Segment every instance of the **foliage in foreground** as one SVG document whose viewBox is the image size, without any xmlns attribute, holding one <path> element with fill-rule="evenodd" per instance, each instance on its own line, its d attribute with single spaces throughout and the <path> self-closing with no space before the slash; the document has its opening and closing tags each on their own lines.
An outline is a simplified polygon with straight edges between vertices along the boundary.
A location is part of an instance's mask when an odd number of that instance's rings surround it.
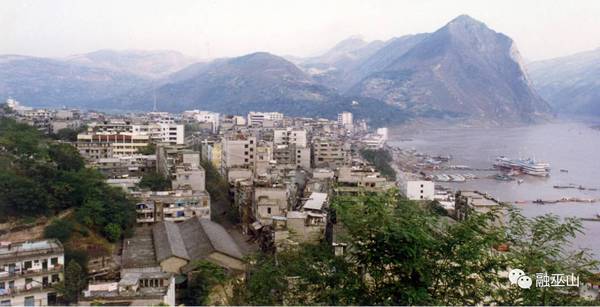
<svg viewBox="0 0 600 307">
<path fill-rule="evenodd" d="M 583 284 L 591 276 L 589 272 L 598 266 L 586 251 L 570 252 L 564 248 L 582 229 L 580 221 L 569 219 L 561 222 L 557 216 L 549 215 L 528 219 L 515 209 L 509 209 L 509 220 L 502 226 L 497 226 L 498 212 L 471 215 L 464 222 L 452 222 L 428 208 L 400 198 L 394 193 L 335 199 L 333 205 L 337 221 L 343 223 L 346 232 L 345 241 L 350 243 L 345 256 L 334 256 L 328 245 L 304 246 L 272 256 L 263 255 L 252 259 L 246 282 L 239 284 L 234 291 L 233 304 L 268 305 L 458 305 L 492 304 L 507 305 L 574 305 L 587 303 L 578 297 L 578 288 L 555 287 L 523 289 L 509 283 L 505 272 L 512 268 L 521 268 L 534 279 L 537 272 L 573 274 L 579 275 Z M 493 249 L 501 244 L 509 245 L 509 251 L 501 252 Z"/>
<path fill-rule="evenodd" d="M 104 181 L 104 177 L 95 170 L 86 168 L 83 159 L 72 145 L 53 141 L 43 136 L 34 128 L 28 125 L 17 123 L 13 120 L 2 118 L 0 122 L 0 218 L 11 218 L 34 217 L 53 215 L 71 208 L 75 209 L 75 222 L 82 224 L 114 241 L 118 239 L 115 235 L 129 232 L 135 218 L 135 206 L 122 190 L 108 186 Z M 68 231 L 74 227 L 56 221 L 47 231 L 47 235 L 54 233 L 66 240 L 69 236 Z"/>
</svg>

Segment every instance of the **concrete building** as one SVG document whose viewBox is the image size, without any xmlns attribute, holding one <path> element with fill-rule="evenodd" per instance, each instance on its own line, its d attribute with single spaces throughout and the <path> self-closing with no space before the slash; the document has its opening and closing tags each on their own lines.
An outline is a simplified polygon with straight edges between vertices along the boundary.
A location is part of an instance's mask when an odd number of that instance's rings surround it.
<svg viewBox="0 0 600 307">
<path fill-rule="evenodd" d="M 342 166 L 337 173 L 337 185 L 333 190 L 338 194 L 353 195 L 365 192 L 384 192 L 394 187 L 394 184 L 388 180 L 378 172 L 369 166 Z"/>
<path fill-rule="evenodd" d="M 435 196 L 434 182 L 430 181 L 424 181 L 420 180 L 416 181 L 409 181 L 404 182 L 402 186 L 402 192 L 408 199 L 413 200 L 433 200 Z"/>
<path fill-rule="evenodd" d="M 163 305 L 176 306 L 175 283 L 174 274 L 161 272 L 137 272 L 135 273 L 124 273 L 119 282 L 112 282 L 92 283 L 88 285 L 87 289 L 83 291 L 83 297 L 79 300 L 78 305 L 83 306 L 96 306 L 100 305 L 117 306 L 154 306 Z"/>
<path fill-rule="evenodd" d="M 346 129 L 351 130 L 353 129 L 353 114 L 350 112 L 343 112 L 338 114 L 337 121 L 338 125 L 342 126 Z"/>
<path fill-rule="evenodd" d="M 297 147 L 307 147 L 308 142 L 307 135 L 307 131 L 304 129 L 294 128 L 287 128 L 275 129 L 273 131 L 273 141 L 274 145 L 289 145 L 293 144 Z"/>
<path fill-rule="evenodd" d="M 53 288 L 56 283 L 63 281 L 64 261 L 64 248 L 58 240 L 49 239 L 40 241 L 14 243 L 8 242 L 0 242 L 0 305 L 5 306 L 43 306 L 57 303 L 57 291 Z"/>
<path fill-rule="evenodd" d="M 337 138 L 329 136 L 319 136 L 312 139 L 312 166 L 316 168 L 326 167 L 335 168 L 349 164 L 350 160 L 350 146 Z"/>
<path fill-rule="evenodd" d="M 133 194 L 141 200 L 136 206 L 137 217 L 136 220 L 139 224 L 151 224 L 162 221 L 181 222 L 196 217 L 207 219 L 211 218 L 210 201 L 210 195 L 204 191 L 195 191 L 189 189 L 185 190 L 146 192 L 138 194 Z"/>
<path fill-rule="evenodd" d="M 152 229 L 153 241 L 155 249 L 156 260 L 160 266 L 163 272 L 170 272 L 176 274 L 185 274 L 195 269 L 195 260 L 207 260 L 227 269 L 239 271 L 244 271 L 245 267 L 242 259 L 243 256 L 239 248 L 233 239 L 222 226 L 207 219 L 193 218 L 181 223 L 163 222 L 154 225 Z"/>
<path fill-rule="evenodd" d="M 254 192 L 253 213 L 254 219 L 264 225 L 271 225 L 273 216 L 285 216 L 288 209 L 289 192 L 285 186 L 281 186 L 277 187 L 256 187 Z"/>
<path fill-rule="evenodd" d="M 473 212 L 485 214 L 486 213 L 497 210 L 500 218 L 497 221 L 498 225 L 503 224 L 504 220 L 504 211 L 505 205 L 500 202 L 496 199 L 489 195 L 478 191 L 457 191 L 455 198 L 455 216 L 457 220 L 464 220 Z"/>
<path fill-rule="evenodd" d="M 249 112 L 247 121 L 248 126 L 259 126 L 264 127 L 266 122 L 270 122 L 271 127 L 274 122 L 281 121 L 283 120 L 283 114 L 278 112 Z"/>
<path fill-rule="evenodd" d="M 252 169 L 254 165 L 256 150 L 257 139 L 253 136 L 240 133 L 228 136 L 223 138 L 222 143 L 223 144 L 222 149 L 221 170 L 223 174 L 226 174 L 227 170 L 234 167 L 243 167 Z"/>
<path fill-rule="evenodd" d="M 182 114 L 184 118 L 193 119 L 195 122 L 208 124 L 212 133 L 216 133 L 219 131 L 220 123 L 220 114 L 215 112 L 195 110 L 185 111 Z"/>
</svg>

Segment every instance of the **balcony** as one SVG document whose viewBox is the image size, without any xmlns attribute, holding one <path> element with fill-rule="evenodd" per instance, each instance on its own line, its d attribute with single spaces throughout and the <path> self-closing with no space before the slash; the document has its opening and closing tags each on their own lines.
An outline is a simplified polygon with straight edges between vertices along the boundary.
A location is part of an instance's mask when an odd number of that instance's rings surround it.
<svg viewBox="0 0 600 307">
<path fill-rule="evenodd" d="M 13 297 L 19 295 L 24 295 L 38 292 L 51 291 L 53 290 L 53 284 L 55 283 L 51 283 L 44 285 L 40 283 L 34 282 L 25 285 L 24 287 L 11 287 L 3 289 L 0 289 L 0 298 L 9 297 Z"/>
<path fill-rule="evenodd" d="M 60 263 L 53 266 L 55 267 L 44 269 L 24 269 L 26 270 L 17 269 L 13 271 L 0 271 L 0 280 L 12 279 L 17 278 L 22 278 L 41 275 L 56 273 L 62 272 L 63 267 Z"/>
</svg>

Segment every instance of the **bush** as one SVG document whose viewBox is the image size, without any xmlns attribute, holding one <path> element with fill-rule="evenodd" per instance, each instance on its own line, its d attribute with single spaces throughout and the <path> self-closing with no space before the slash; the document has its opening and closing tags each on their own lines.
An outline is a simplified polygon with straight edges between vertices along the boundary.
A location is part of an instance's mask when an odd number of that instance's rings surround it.
<svg viewBox="0 0 600 307">
<path fill-rule="evenodd" d="M 66 243 L 72 235 L 75 227 L 73 222 L 68 220 L 60 219 L 54 219 L 44 230 L 44 238 L 53 238 L 58 239 L 62 243 Z"/>
<path fill-rule="evenodd" d="M 118 241 L 120 239 L 122 232 L 121 228 L 118 224 L 112 223 L 110 223 L 104 227 L 104 231 L 103 231 L 105 236 L 109 241 L 114 242 Z"/>
</svg>

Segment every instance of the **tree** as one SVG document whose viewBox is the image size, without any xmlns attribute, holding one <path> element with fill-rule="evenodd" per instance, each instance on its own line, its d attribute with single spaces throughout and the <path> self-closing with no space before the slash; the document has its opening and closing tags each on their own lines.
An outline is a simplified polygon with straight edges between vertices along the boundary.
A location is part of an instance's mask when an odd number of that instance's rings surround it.
<svg viewBox="0 0 600 307">
<path fill-rule="evenodd" d="M 54 238 L 59 240 L 63 244 L 67 242 L 71 236 L 73 232 L 74 228 L 74 223 L 68 220 L 64 219 L 54 219 L 44 230 L 44 238 Z"/>
<path fill-rule="evenodd" d="M 112 242 L 115 242 L 119 240 L 121 236 L 122 232 L 121 228 L 118 224 L 112 223 L 108 223 L 104 228 L 104 233 L 107 239 Z"/>
<path fill-rule="evenodd" d="M 75 142 L 77 141 L 77 136 L 80 131 L 81 130 L 77 130 L 70 128 L 65 128 L 58 130 L 53 136 L 55 139 L 64 141 Z"/>
<path fill-rule="evenodd" d="M 394 161 L 388 150 L 384 149 L 371 150 L 369 149 L 364 149 L 360 151 L 361 156 L 370 163 L 378 170 L 382 173 L 381 174 L 391 180 L 396 180 L 396 172 L 390 163 Z"/>
<path fill-rule="evenodd" d="M 160 174 L 156 172 L 149 172 L 144 175 L 138 184 L 140 188 L 147 188 L 153 191 L 162 191 L 171 189 L 171 181 L 166 178 Z"/>
<path fill-rule="evenodd" d="M 56 163 L 59 170 L 68 171 L 77 171 L 84 168 L 85 164 L 84 160 L 80 155 L 77 149 L 73 146 L 69 144 L 62 143 L 58 143 L 49 145 L 48 152 L 51 159 Z"/>
<path fill-rule="evenodd" d="M 208 305 L 212 303 L 209 300 L 209 296 L 213 288 L 218 285 L 223 286 L 228 279 L 228 277 L 224 269 L 208 261 L 197 261 L 195 264 L 195 269 L 189 274 L 188 285 L 185 291 L 184 300 L 187 305 L 193 305 L 197 306 L 202 305 Z"/>
<path fill-rule="evenodd" d="M 156 154 L 156 145 L 153 143 L 151 143 L 146 146 L 139 149 L 138 150 L 139 153 L 145 155 L 152 155 Z"/>
<path fill-rule="evenodd" d="M 67 302 L 71 303 L 75 303 L 79 300 L 80 292 L 84 289 L 85 285 L 85 276 L 82 268 L 75 260 L 71 260 L 67 265 L 65 269 L 64 282 L 63 284 L 58 286 L 57 289 L 62 293 L 63 297 Z"/>
<path fill-rule="evenodd" d="M 332 202 L 330 218 L 343 226 L 345 234 L 338 235 L 338 241 L 348 242 L 345 257 L 336 257 L 327 245 L 320 248 L 303 246 L 297 249 L 280 252 L 275 256 L 261 256 L 252 260 L 246 280 L 235 288 L 235 304 L 277 305 L 281 304 L 300 305 L 470 305 L 487 304 L 510 305 L 572 305 L 585 303 L 578 296 L 578 288 L 556 288 L 522 289 L 512 285 L 501 273 L 513 268 L 520 268 L 534 276 L 536 272 L 573 273 L 580 276 L 582 284 L 591 279 L 597 264 L 586 251 L 568 252 L 565 247 L 581 230 L 581 223 L 573 219 L 562 221 L 556 216 L 526 218 L 517 210 L 509 208 L 508 222 L 499 223 L 500 210 L 482 214 L 474 212 L 463 221 L 451 221 L 431 208 L 399 197 L 394 190 L 386 193 L 346 197 L 336 197 Z M 498 246 L 510 246 L 507 251 Z"/>
</svg>

